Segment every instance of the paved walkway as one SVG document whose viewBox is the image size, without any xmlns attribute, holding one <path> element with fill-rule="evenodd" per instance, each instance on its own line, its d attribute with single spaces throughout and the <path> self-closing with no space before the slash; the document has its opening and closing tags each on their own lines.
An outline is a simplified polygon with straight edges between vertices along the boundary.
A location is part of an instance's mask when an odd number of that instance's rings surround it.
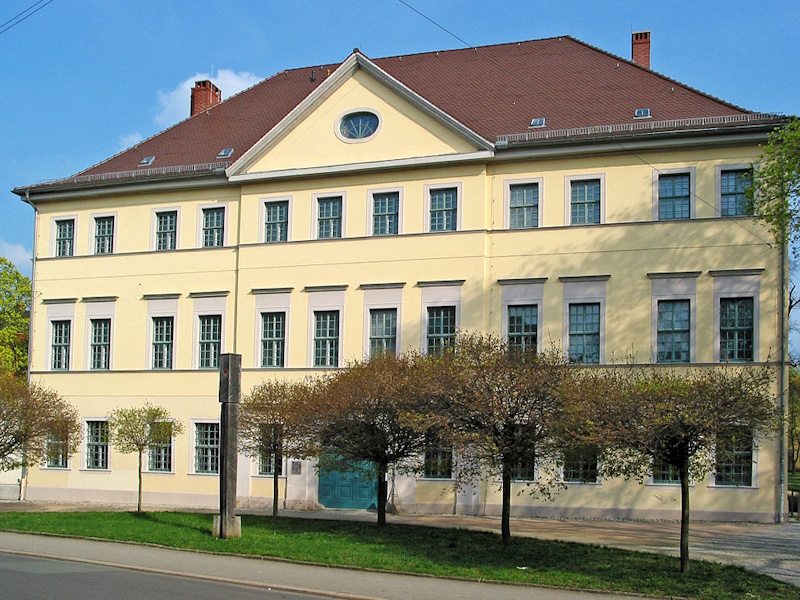
<svg viewBox="0 0 800 600">
<path fill-rule="evenodd" d="M 167 563 L 170 571 L 194 576 L 232 574 L 231 578 L 266 586 L 330 592 L 349 598 L 413 598 L 439 600 L 443 597 L 455 597 L 454 586 L 461 588 L 457 597 L 464 599 L 494 597 L 500 600 L 526 599 L 608 598 L 613 596 L 582 593 L 576 597 L 572 592 L 503 585 L 456 582 L 449 580 L 361 572 L 356 578 L 351 570 L 305 566 L 269 561 L 214 556 L 188 552 L 176 552 L 182 558 L 158 556 L 160 552 L 175 552 L 153 548 L 50 537 L 0 533 L 0 548 L 55 556 L 78 557 L 126 565 L 134 568 L 161 569 Z M 800 586 L 800 523 L 794 522 L 784 525 L 770 525 L 727 523 L 692 523 L 690 533 L 690 551 L 692 558 L 736 564 Z M 588 543 L 674 555 L 678 554 L 679 528 L 678 522 L 660 522 L 536 519 L 512 519 L 512 535 Z M 441 527 L 454 527 L 499 532 L 500 520 L 493 518 L 440 515 L 388 515 L 388 522 Z M 0 502 L 0 510 L 131 510 L 129 506 L 70 505 Z M 375 521 L 375 514 L 361 511 L 327 511 L 282 511 L 282 515 L 305 518 Z M 232 560 L 231 571 L 221 566 Z M 107 550 L 120 545 L 122 550 Z"/>
</svg>

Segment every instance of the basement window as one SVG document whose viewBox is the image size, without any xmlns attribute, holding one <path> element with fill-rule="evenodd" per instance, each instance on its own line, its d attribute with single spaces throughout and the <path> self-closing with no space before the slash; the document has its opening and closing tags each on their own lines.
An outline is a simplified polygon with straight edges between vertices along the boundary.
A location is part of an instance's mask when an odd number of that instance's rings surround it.
<svg viewBox="0 0 800 600">
<path fill-rule="evenodd" d="M 154 156 L 146 156 L 139 162 L 139 166 L 147 166 L 151 165 L 154 161 L 156 157 Z"/>
<path fill-rule="evenodd" d="M 235 148 L 225 148 L 219 152 L 217 156 L 217 158 L 228 158 L 233 155 L 234 149 Z"/>
<path fill-rule="evenodd" d="M 544 117 L 538 117 L 540 118 L 535 118 L 531 119 L 530 123 L 529 128 L 542 128 L 546 126 L 546 118 Z"/>
<path fill-rule="evenodd" d="M 634 118 L 636 119 L 651 118 L 651 112 L 650 108 L 639 108 L 635 110 Z"/>
</svg>

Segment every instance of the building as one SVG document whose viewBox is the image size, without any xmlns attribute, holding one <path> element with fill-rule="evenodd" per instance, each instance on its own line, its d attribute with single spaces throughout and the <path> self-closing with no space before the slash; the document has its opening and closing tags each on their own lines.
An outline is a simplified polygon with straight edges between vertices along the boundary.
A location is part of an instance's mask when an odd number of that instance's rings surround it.
<svg viewBox="0 0 800 600">
<path fill-rule="evenodd" d="M 15 189 L 36 211 L 31 377 L 56 389 L 78 407 L 86 426 L 82 450 L 30 471 L 26 496 L 32 500 L 133 502 L 136 488 L 136 457 L 114 453 L 105 436 L 105 418 L 111 409 L 149 403 L 164 406 L 187 427 L 170 445 L 150 451 L 143 498 L 148 505 L 218 505 L 218 357 L 221 351 L 242 354 L 244 391 L 268 377 L 303 378 L 363 356 L 374 347 L 430 349 L 460 329 L 499 333 L 527 345 L 558 344 L 576 360 L 603 364 L 633 352 L 643 362 L 702 365 L 733 361 L 775 364 L 780 349 L 781 257 L 765 230 L 749 216 L 743 194 L 760 144 L 781 119 L 744 110 L 649 70 L 649 32 L 633 35 L 634 63 L 568 37 L 370 60 L 356 49 L 343 63 L 283 71 L 226 101 L 211 82 L 198 82 L 192 97 L 193 117 L 73 177 Z M 598 479 L 590 456 L 569 457 L 563 475 L 569 486 L 551 504 L 515 495 L 514 514 L 601 517 L 679 518 L 679 491 L 670 473 L 658 471 L 644 484 Z M 775 521 L 784 513 L 779 441 L 755 439 L 691 492 L 694 518 Z M 457 493 L 448 490 L 447 461 L 439 461 L 421 477 L 399 476 L 391 481 L 392 501 L 399 510 L 499 514 L 500 497 L 491 481 Z M 311 463 L 292 460 L 280 466 L 286 507 L 365 507 L 373 501 L 374 486 L 358 487 L 347 474 L 318 478 Z M 241 457 L 238 485 L 239 505 L 270 505 L 272 465 Z"/>
</svg>

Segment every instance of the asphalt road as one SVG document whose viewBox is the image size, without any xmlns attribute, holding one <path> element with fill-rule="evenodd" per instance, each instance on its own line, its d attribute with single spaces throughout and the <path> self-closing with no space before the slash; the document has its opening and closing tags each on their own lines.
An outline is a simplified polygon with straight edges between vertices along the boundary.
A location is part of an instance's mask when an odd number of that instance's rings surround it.
<svg viewBox="0 0 800 600">
<path fill-rule="evenodd" d="M 323 596 L 301 594 L 199 580 L 190 578 L 141 572 L 83 563 L 0 553 L 0 597 L 18 600 L 138 600 L 162 599 L 177 600 L 317 600 Z"/>
</svg>

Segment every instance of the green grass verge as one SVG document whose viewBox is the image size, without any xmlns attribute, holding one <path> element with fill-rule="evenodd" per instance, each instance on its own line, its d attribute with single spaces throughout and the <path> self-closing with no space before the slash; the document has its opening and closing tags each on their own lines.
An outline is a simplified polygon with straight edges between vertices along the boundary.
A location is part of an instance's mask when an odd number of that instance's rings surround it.
<svg viewBox="0 0 800 600">
<path fill-rule="evenodd" d="M 788 489 L 795 491 L 800 491 L 800 472 L 788 475 Z"/>
<path fill-rule="evenodd" d="M 472 531 L 391 524 L 380 530 L 372 523 L 251 516 L 242 516 L 243 537 L 221 541 L 210 536 L 212 516 L 207 514 L 158 512 L 146 513 L 16 513 L 0 513 L 0 529 L 41 532 L 150 543 L 170 547 L 281 558 L 307 562 L 475 579 L 492 580 L 714 600 L 746 598 L 750 600 L 797 599 L 798 588 L 740 568 L 693 560 L 689 573 L 680 575 L 678 558 L 580 544 L 515 538 L 511 547 L 503 547 L 497 534 Z"/>
</svg>

